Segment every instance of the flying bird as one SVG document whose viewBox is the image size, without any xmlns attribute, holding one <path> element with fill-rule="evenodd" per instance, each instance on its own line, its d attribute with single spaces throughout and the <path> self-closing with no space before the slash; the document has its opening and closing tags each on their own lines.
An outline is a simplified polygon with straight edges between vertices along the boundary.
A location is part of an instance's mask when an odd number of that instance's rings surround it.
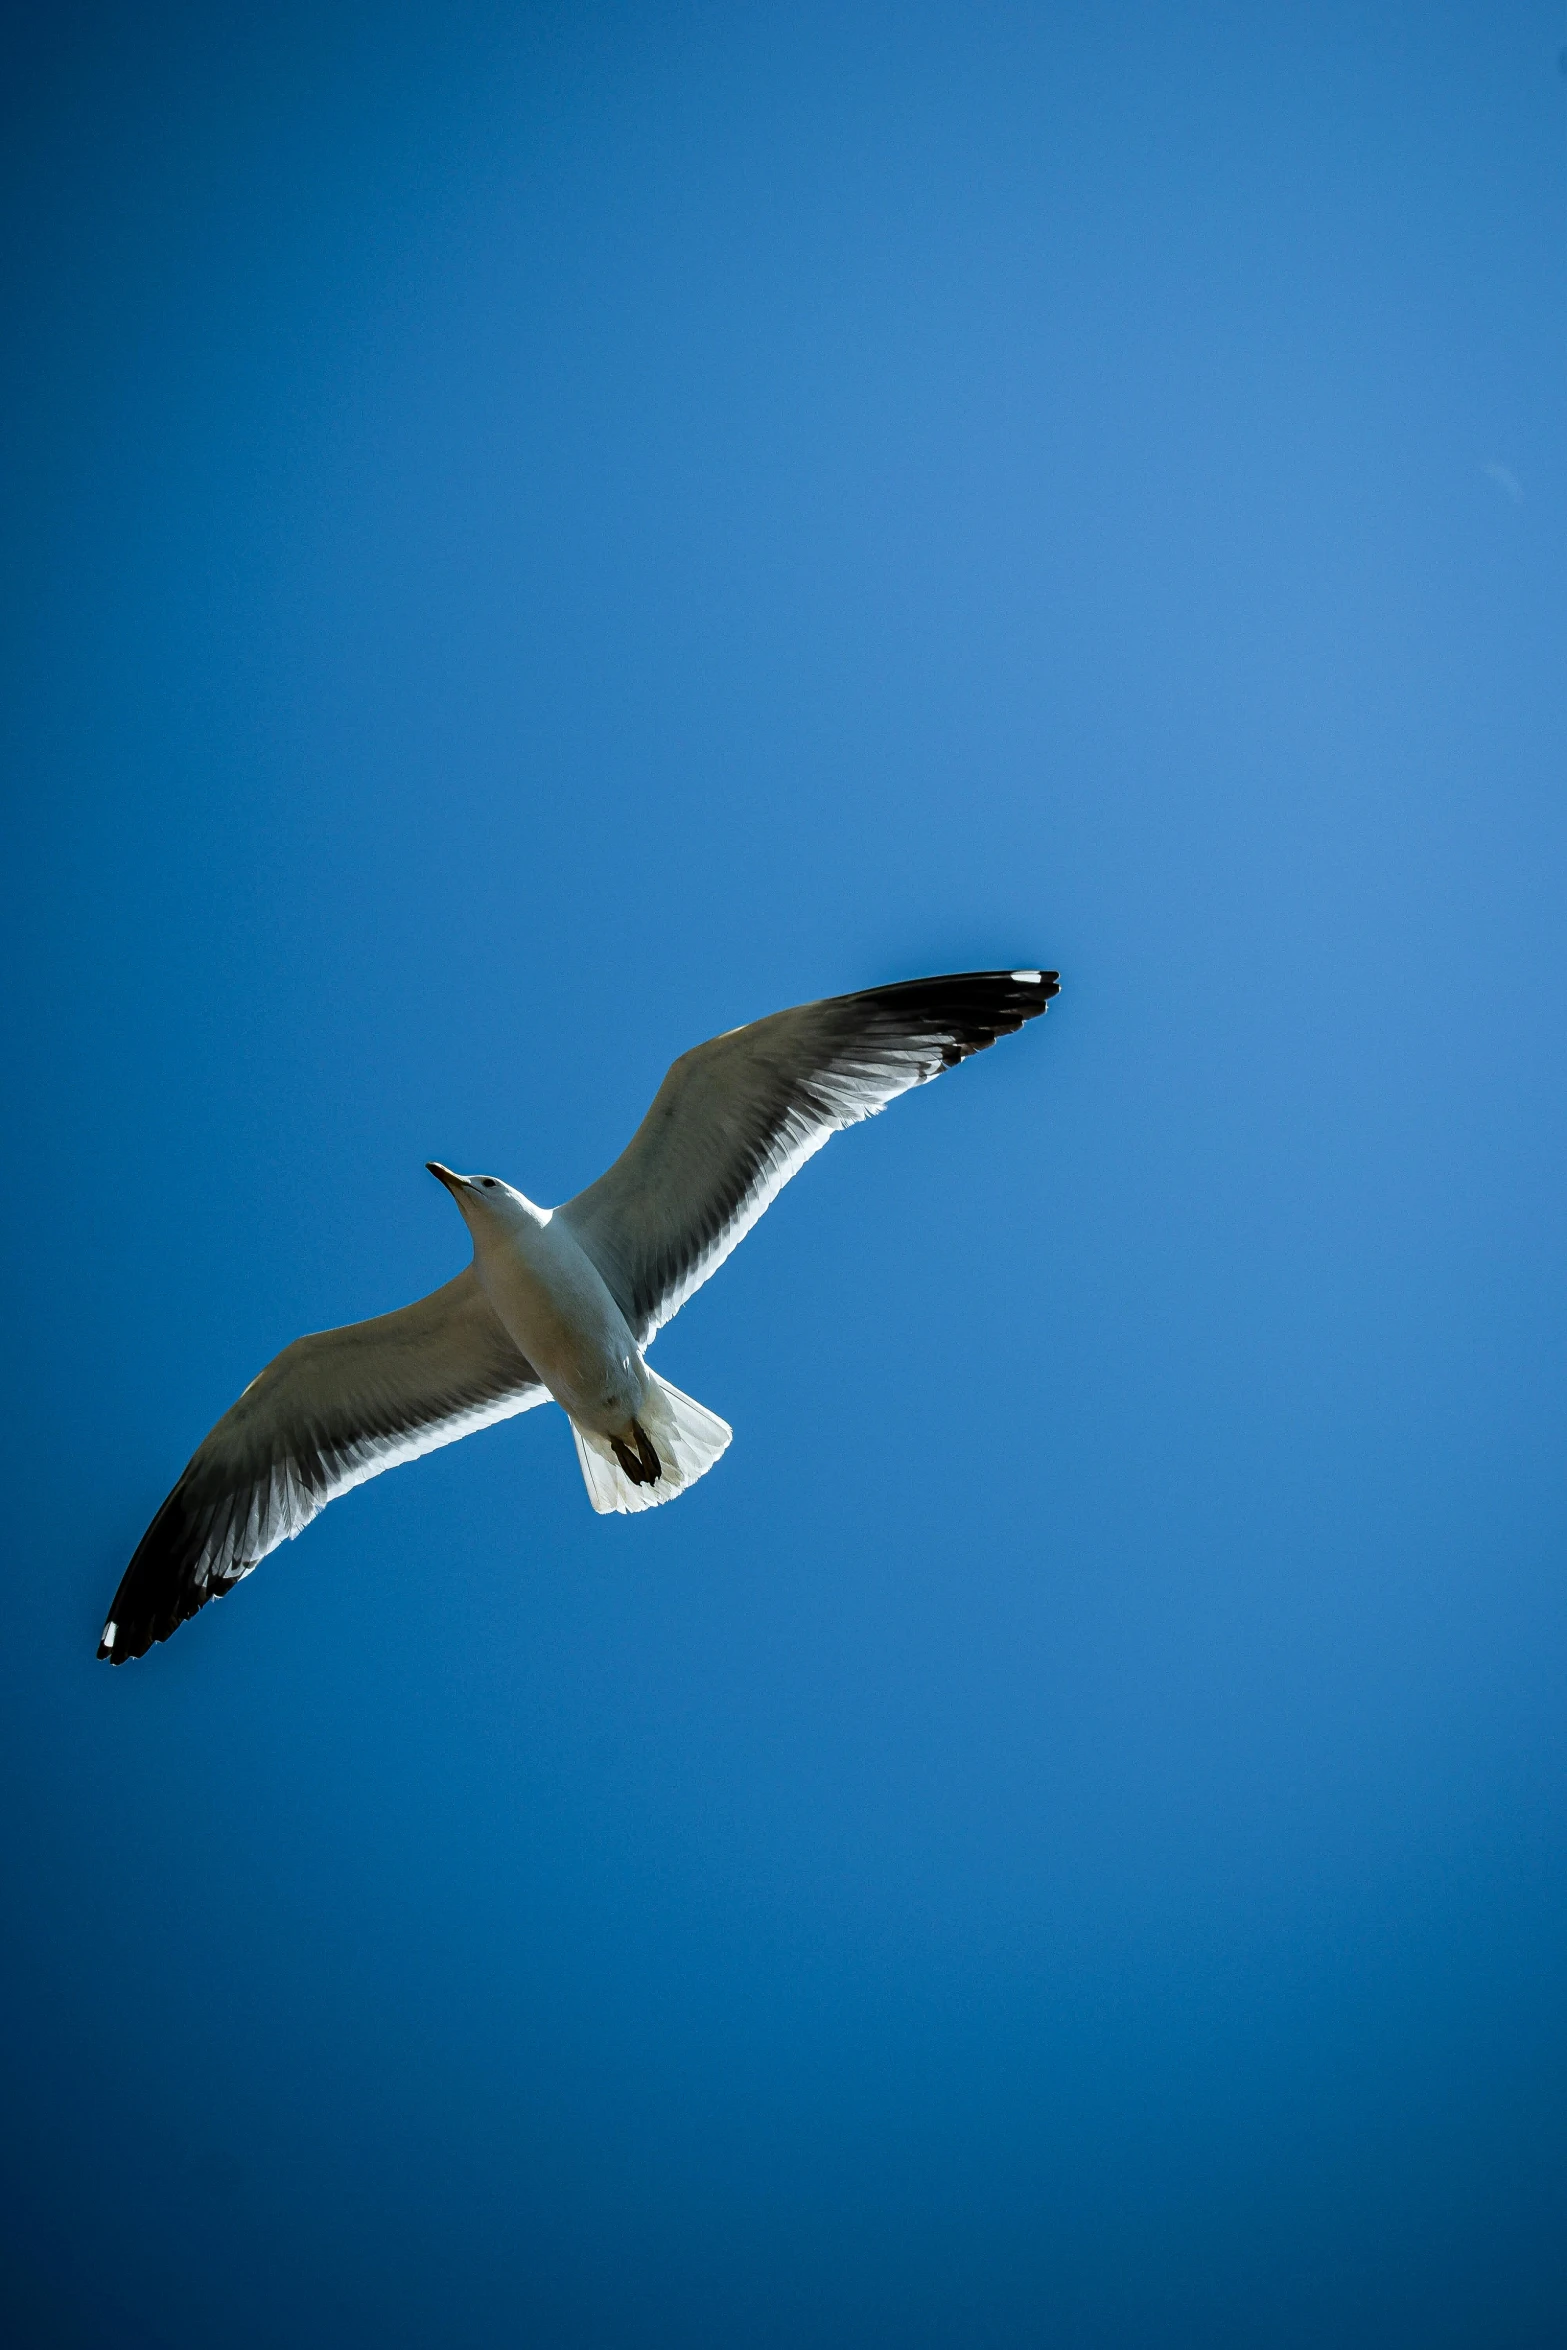
<svg viewBox="0 0 1567 2350">
<path fill-rule="evenodd" d="M 1026 969 L 935 977 L 822 1000 L 768 1016 L 703 1043 L 675 1060 L 630 1144 L 602 1177 L 558 1209 L 540 1208 L 502 1180 L 427 1163 L 461 1210 L 474 1245 L 471 1264 L 445 1287 L 397 1312 L 296 1340 L 263 1369 L 202 1443 L 141 1541 L 118 1587 L 96 1654 L 116 1665 L 144 1654 L 308 1524 L 334 1498 L 388 1469 L 553 1398 L 567 1412 L 590 1501 L 596 1512 L 636 1512 L 675 1498 L 711 1467 L 731 1441 L 729 1425 L 649 1369 L 645 1355 L 656 1333 L 729 1255 L 795 1173 L 829 1138 L 1041 1014 L 1058 991 L 1057 972 Z"/>
</svg>

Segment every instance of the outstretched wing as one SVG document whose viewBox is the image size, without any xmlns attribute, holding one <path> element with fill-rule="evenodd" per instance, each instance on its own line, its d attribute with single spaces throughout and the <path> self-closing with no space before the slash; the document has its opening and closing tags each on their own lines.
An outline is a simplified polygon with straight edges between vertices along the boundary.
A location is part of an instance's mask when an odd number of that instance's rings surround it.
<svg viewBox="0 0 1567 2350">
<path fill-rule="evenodd" d="M 282 1351 L 256 1378 L 203 1442 L 142 1540 L 118 1588 L 97 1653 L 117 1665 L 138 1656 L 244 1577 L 280 1543 L 297 1535 L 331 1500 L 381 1472 L 545 1401 L 547 1391 L 492 1313 L 471 1266 L 445 1287 L 400 1311 L 300 1339 Z"/>
<path fill-rule="evenodd" d="M 631 1143 L 604 1176 L 558 1210 L 599 1268 L 642 1346 L 729 1255 L 800 1166 L 837 1131 L 874 1114 L 900 1093 L 929 1080 L 1044 1011 L 1059 987 L 1056 972 L 1027 970 L 936 977 L 819 1001 L 771 1015 L 694 1048 L 675 1061 Z"/>
</svg>

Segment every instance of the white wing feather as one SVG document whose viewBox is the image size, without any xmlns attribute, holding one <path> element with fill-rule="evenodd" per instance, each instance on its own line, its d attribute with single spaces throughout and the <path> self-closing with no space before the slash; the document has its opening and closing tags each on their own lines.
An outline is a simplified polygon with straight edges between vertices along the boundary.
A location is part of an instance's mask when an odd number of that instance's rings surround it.
<svg viewBox="0 0 1567 2350">
<path fill-rule="evenodd" d="M 205 1439 L 151 1525 L 123 1578 L 105 1626 L 98 1654 L 118 1663 L 145 1650 L 246 1575 L 279 1544 L 298 1535 L 329 1502 L 376 1475 L 545 1401 L 547 1391 L 493 1315 L 471 1266 L 445 1287 L 401 1311 L 297 1340 L 267 1365 Z"/>
<path fill-rule="evenodd" d="M 801 1166 L 834 1135 L 1042 1012 L 1059 988 L 1055 972 L 1027 971 L 970 974 L 913 982 L 795 1007 L 719 1036 L 675 1061 L 631 1143 L 605 1175 L 558 1211 L 595 1261 L 642 1346 L 725 1260 Z"/>
</svg>

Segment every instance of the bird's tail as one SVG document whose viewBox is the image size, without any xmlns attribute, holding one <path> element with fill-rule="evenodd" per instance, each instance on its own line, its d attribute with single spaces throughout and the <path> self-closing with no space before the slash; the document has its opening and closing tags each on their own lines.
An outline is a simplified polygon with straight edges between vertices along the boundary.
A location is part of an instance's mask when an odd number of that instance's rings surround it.
<svg viewBox="0 0 1567 2350">
<path fill-rule="evenodd" d="M 727 1422 L 649 1371 L 649 1388 L 639 1419 L 640 1440 L 635 1449 L 570 1422 L 591 1506 L 600 1514 L 636 1512 L 657 1506 L 678 1495 L 707 1471 L 726 1449 L 733 1433 Z"/>
</svg>

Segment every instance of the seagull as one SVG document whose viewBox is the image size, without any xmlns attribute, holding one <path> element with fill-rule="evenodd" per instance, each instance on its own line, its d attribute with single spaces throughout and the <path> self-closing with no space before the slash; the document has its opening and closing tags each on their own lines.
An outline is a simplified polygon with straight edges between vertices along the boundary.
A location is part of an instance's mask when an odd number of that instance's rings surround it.
<svg viewBox="0 0 1567 2350">
<path fill-rule="evenodd" d="M 507 1182 L 426 1162 L 460 1209 L 473 1243 L 473 1260 L 452 1282 L 399 1311 L 294 1341 L 260 1372 L 201 1444 L 142 1539 L 118 1587 L 96 1654 L 115 1665 L 143 1655 L 300 1531 L 332 1500 L 375 1475 L 553 1399 L 567 1412 L 590 1502 L 597 1513 L 633 1513 L 675 1499 L 708 1470 L 732 1440 L 728 1424 L 648 1368 L 652 1338 L 731 1253 L 799 1168 L 833 1136 L 1043 1013 L 1060 988 L 1056 971 L 1023 969 L 932 977 L 821 1000 L 766 1016 L 699 1045 L 674 1061 L 632 1141 L 604 1175 L 558 1209 L 540 1208 Z"/>
</svg>

